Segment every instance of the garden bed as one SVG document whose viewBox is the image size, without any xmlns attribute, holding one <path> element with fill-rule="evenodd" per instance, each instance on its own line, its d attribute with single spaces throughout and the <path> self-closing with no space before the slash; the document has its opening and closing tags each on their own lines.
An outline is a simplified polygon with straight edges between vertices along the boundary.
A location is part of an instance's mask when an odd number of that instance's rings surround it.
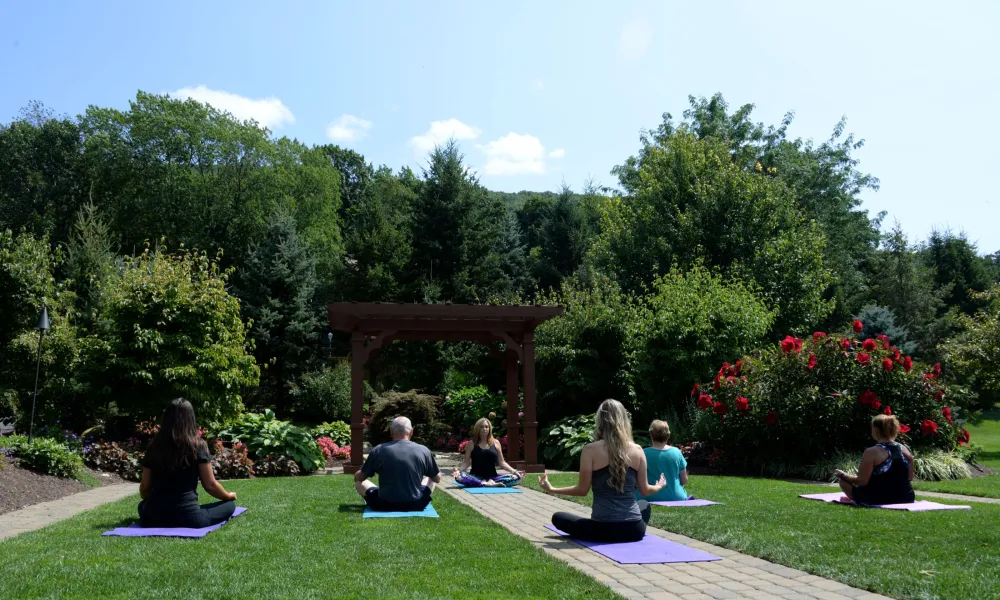
<svg viewBox="0 0 1000 600">
<path fill-rule="evenodd" d="M 87 490 L 95 486 L 111 485 L 123 481 L 115 475 L 87 469 L 86 475 L 81 475 L 81 479 L 86 479 L 90 485 L 79 480 L 41 474 L 9 464 L 0 473 L 0 514 L 15 511 L 32 505 L 57 499 Z"/>
</svg>

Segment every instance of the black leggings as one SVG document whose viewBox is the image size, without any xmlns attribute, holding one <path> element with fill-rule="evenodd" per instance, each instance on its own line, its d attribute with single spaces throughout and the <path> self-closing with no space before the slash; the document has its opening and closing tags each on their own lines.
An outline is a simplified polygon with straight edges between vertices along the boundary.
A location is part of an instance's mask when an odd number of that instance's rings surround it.
<svg viewBox="0 0 1000 600">
<path fill-rule="evenodd" d="M 644 537 L 647 523 L 651 513 L 651 508 L 647 501 L 639 501 L 642 518 L 634 521 L 618 522 L 607 522 L 597 521 L 567 512 L 558 512 L 553 515 L 552 522 L 555 527 L 575 538 L 588 541 L 611 543 L 635 542 L 640 540 Z"/>
<path fill-rule="evenodd" d="M 202 528 L 211 526 L 225 521 L 233 515 L 236 507 L 234 501 L 220 501 L 195 507 L 190 510 L 181 509 L 175 510 L 151 509 L 144 500 L 138 507 L 140 523 L 143 527 L 192 528 Z"/>
</svg>

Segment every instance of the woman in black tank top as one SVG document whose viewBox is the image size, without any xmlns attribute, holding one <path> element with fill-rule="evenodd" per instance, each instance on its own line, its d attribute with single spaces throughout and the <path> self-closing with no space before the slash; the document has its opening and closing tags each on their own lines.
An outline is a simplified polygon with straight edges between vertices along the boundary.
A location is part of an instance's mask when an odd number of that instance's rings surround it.
<svg viewBox="0 0 1000 600">
<path fill-rule="evenodd" d="M 851 476 L 837 469 L 836 473 L 842 490 L 847 497 L 859 504 L 870 505 L 878 505 L 911 503 L 916 501 L 911 483 L 913 476 L 913 459 L 909 449 L 895 441 L 899 431 L 899 423 L 896 416 L 886 415 L 877 415 L 872 422 L 872 436 L 878 444 L 865 450 L 857 476 Z"/>
<path fill-rule="evenodd" d="M 510 487 L 520 482 L 523 474 L 507 463 L 504 459 L 500 442 L 493 437 L 492 424 L 488 419 L 482 418 L 472 427 L 472 437 L 467 446 L 460 469 L 453 469 L 452 475 L 455 480 L 466 487 L 493 486 L 506 486 Z M 497 475 L 497 465 L 508 471 L 511 475 Z"/>
</svg>

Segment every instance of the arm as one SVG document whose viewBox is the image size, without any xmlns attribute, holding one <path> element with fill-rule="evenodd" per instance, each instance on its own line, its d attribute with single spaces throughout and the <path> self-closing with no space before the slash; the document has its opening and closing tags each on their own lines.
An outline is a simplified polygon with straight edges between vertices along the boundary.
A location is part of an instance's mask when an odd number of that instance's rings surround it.
<svg viewBox="0 0 1000 600">
<path fill-rule="evenodd" d="M 592 452 L 588 446 L 583 449 L 581 455 L 579 476 L 577 484 L 575 486 L 559 488 L 553 488 L 547 479 L 547 475 L 543 474 L 539 479 L 539 485 L 545 493 L 572 496 L 585 496 L 589 493 L 591 485 L 593 469 Z"/>
<path fill-rule="evenodd" d="M 139 489 L 140 496 L 142 500 L 148 499 L 149 494 L 151 487 L 151 481 L 152 477 L 150 468 L 144 466 Z"/>
<path fill-rule="evenodd" d="M 908 480 L 913 481 L 914 479 L 914 462 L 912 454 L 909 449 L 905 446 L 901 445 L 901 448 L 908 461 L 909 465 Z"/>
<path fill-rule="evenodd" d="M 637 487 L 641 496 L 650 496 L 660 491 L 666 484 L 665 476 L 662 473 L 656 484 L 649 484 L 647 477 L 647 463 L 645 454 L 638 445 L 633 445 L 629 452 L 632 456 L 634 462 L 639 463 L 634 467 L 639 475 L 637 478 Z"/>
<path fill-rule="evenodd" d="M 847 482 L 855 486 L 863 486 L 868 484 L 872 473 L 875 462 L 875 456 L 879 450 L 873 447 L 866 450 L 863 456 L 857 475 L 850 475 L 838 470 L 836 472 L 838 478 Z"/>
<path fill-rule="evenodd" d="M 354 473 L 354 482 L 359 483 L 365 481 L 369 477 L 360 469 Z"/>
<path fill-rule="evenodd" d="M 199 463 L 199 474 L 202 485 L 206 492 L 217 499 L 225 501 L 235 501 L 237 497 L 234 493 L 227 492 L 223 486 L 216 480 L 213 472 L 211 463 Z"/>
<path fill-rule="evenodd" d="M 470 440 L 463 455 L 462 461 L 460 465 L 457 469 L 453 469 L 452 474 L 453 477 L 457 477 L 458 474 L 464 472 L 468 472 L 471 467 L 471 454 L 473 446 L 473 442 Z"/>
<path fill-rule="evenodd" d="M 516 470 L 516 469 L 508 464 L 505 460 L 500 442 L 498 440 L 494 440 L 494 444 L 496 449 L 498 453 L 498 462 L 501 467 L 509 472 L 514 475 L 523 478 L 525 474 Z"/>
<path fill-rule="evenodd" d="M 682 486 L 686 486 L 687 485 L 689 480 L 688 478 L 688 474 L 687 469 L 685 469 L 679 472 L 679 479 Z"/>
</svg>

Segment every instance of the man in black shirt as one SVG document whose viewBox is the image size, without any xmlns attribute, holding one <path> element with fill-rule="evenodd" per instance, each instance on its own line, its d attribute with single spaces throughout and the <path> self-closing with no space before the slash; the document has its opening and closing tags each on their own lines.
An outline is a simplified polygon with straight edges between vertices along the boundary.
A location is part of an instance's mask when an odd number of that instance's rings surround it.
<svg viewBox="0 0 1000 600">
<path fill-rule="evenodd" d="M 435 485 L 441 481 L 440 472 L 433 455 L 425 446 L 410 441 L 413 431 L 411 421 L 405 417 L 396 417 L 390 425 L 392 440 L 374 448 L 359 471 L 355 473 L 355 487 L 370 509 L 377 511 L 401 512 L 422 511 L 430 502 Z M 368 478 L 379 475 L 379 486 L 374 485 Z"/>
</svg>

